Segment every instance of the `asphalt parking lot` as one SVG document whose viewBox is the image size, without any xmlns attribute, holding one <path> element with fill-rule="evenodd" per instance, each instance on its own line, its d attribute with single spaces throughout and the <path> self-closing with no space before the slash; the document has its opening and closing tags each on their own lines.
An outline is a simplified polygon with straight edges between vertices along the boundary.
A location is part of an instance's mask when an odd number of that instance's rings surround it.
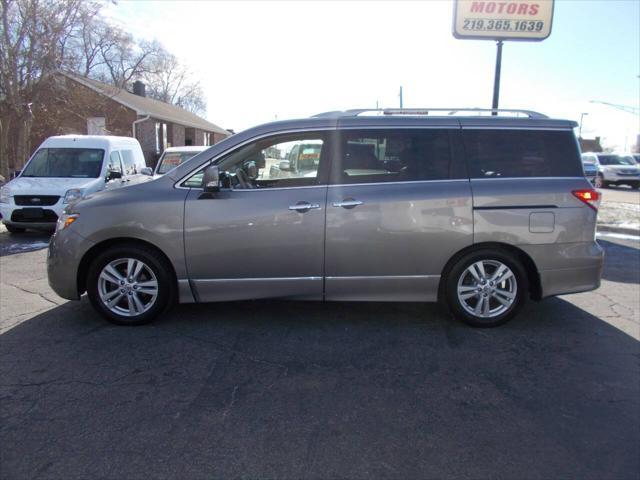
<svg viewBox="0 0 640 480">
<path fill-rule="evenodd" d="M 452 321 L 437 305 L 256 302 L 179 306 L 157 324 L 139 328 L 113 327 L 97 316 L 86 301 L 66 302 L 54 295 L 46 283 L 45 250 L 4 249 L 0 262 L 0 477 L 4 479 L 51 478 L 306 478 L 541 478 L 619 479 L 638 478 L 640 470 L 640 242 L 614 235 L 599 238 L 607 253 L 603 284 L 599 291 L 529 303 L 519 318 L 499 329 L 475 330 Z M 16 244 L 2 232 L 0 245 Z"/>
<path fill-rule="evenodd" d="M 631 203 L 638 204 L 640 203 L 640 191 L 626 186 L 618 186 L 614 187 L 610 187 L 599 190 L 603 193 L 603 200 L 606 202 Z"/>
</svg>

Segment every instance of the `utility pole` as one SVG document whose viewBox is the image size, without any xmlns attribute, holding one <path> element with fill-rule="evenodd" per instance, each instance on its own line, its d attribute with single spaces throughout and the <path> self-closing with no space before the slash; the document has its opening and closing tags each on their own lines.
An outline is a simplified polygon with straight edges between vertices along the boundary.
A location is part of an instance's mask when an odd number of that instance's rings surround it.
<svg viewBox="0 0 640 480">
<path fill-rule="evenodd" d="M 502 50 L 503 44 L 503 40 L 497 40 L 497 47 L 496 60 L 494 82 L 493 94 L 492 109 L 498 109 L 499 103 L 500 80 L 501 72 Z M 493 111 L 491 115 L 497 115 L 497 112 Z"/>
<path fill-rule="evenodd" d="M 400 86 L 399 94 L 400 106 L 401 110 L 403 107 L 403 88 L 404 87 Z"/>
<path fill-rule="evenodd" d="M 582 112 L 584 113 L 581 113 L 579 129 L 579 138 L 582 138 L 581 131 L 582 133 L 583 120 L 584 116 L 588 115 L 590 114 L 586 112 Z"/>
</svg>

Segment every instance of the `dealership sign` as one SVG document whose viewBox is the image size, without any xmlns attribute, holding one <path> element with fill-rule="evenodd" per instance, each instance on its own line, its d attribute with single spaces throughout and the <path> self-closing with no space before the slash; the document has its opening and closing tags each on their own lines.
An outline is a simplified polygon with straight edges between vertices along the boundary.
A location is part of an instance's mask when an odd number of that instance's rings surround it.
<svg viewBox="0 0 640 480">
<path fill-rule="evenodd" d="M 464 39 L 540 41 L 547 38 L 551 32 L 554 4 L 554 0 L 491 1 L 481 0 L 455 0 L 453 30 L 453 34 L 456 38 Z"/>
</svg>

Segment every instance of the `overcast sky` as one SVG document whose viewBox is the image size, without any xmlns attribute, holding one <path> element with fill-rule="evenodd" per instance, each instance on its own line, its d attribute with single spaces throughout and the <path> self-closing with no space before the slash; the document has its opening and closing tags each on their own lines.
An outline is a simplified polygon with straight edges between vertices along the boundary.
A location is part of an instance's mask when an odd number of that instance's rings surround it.
<svg viewBox="0 0 640 480">
<path fill-rule="evenodd" d="M 271 120 L 307 116 L 324 111 L 366 107 L 398 107 L 398 87 L 403 86 L 405 107 L 491 107 L 496 46 L 492 41 L 455 40 L 451 33 L 453 3 L 448 1 L 322 1 L 263 1 L 222 2 L 123 1 L 107 7 L 107 14 L 135 36 L 159 40 L 191 68 L 201 80 L 207 97 L 209 121 L 238 131 Z M 640 129 L 640 117 L 589 102 L 595 100 L 638 107 L 640 102 L 640 1 L 557 0 L 551 36 L 543 42 L 506 42 L 503 51 L 503 70 L 500 103 L 501 108 L 524 108 L 578 121 L 582 112 L 590 113 L 584 118 L 583 137 L 601 136 L 608 145 L 622 149 L 633 144 Z"/>
</svg>

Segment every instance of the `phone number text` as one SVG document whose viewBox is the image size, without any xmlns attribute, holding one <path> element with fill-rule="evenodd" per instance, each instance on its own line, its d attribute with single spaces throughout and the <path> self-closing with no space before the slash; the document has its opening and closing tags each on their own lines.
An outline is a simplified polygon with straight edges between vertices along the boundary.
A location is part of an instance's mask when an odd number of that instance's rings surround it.
<svg viewBox="0 0 640 480">
<path fill-rule="evenodd" d="M 503 20 L 481 19 L 465 19 L 463 23 L 463 30 L 478 31 L 497 31 L 520 32 L 541 32 L 544 28 L 544 21 L 526 20 Z"/>
</svg>

